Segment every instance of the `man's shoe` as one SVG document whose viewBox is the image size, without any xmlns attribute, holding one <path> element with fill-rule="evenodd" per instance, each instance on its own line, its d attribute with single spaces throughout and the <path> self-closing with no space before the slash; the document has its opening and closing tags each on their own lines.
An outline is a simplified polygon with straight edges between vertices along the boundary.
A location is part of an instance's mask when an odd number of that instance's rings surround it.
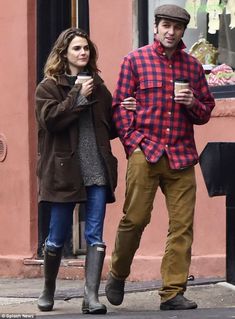
<svg viewBox="0 0 235 319">
<path fill-rule="evenodd" d="M 109 274 L 106 286 L 105 287 L 106 296 L 108 300 L 112 305 L 116 305 L 117 306 L 121 304 L 123 300 L 124 296 L 124 292 L 125 280 L 121 280 L 115 279 L 109 272 Z"/>
<path fill-rule="evenodd" d="M 193 309 L 197 308 L 197 304 L 193 301 L 186 298 L 181 294 L 177 294 L 176 296 L 167 301 L 160 304 L 160 310 L 184 310 Z"/>
</svg>

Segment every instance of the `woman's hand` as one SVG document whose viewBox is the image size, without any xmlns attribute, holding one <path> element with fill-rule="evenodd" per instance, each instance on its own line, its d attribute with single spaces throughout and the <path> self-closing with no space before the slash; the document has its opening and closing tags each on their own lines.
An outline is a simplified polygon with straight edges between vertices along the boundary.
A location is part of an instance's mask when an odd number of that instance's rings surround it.
<svg viewBox="0 0 235 319">
<path fill-rule="evenodd" d="M 136 109 L 136 99 L 133 97 L 127 97 L 129 98 L 125 98 L 123 102 L 121 102 L 121 106 L 128 110 L 135 111 Z"/>
<path fill-rule="evenodd" d="M 82 83 L 82 85 L 81 89 L 79 93 L 84 96 L 87 97 L 92 93 L 94 84 L 93 81 L 93 79 L 89 79 L 91 80 L 87 80 L 86 82 Z M 79 83 L 77 79 L 75 82 L 75 84 L 78 84 Z"/>
</svg>

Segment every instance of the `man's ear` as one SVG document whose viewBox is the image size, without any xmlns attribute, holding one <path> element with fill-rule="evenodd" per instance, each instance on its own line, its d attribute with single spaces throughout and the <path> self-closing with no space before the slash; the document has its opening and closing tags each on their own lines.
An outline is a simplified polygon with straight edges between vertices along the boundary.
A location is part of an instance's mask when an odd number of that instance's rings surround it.
<svg viewBox="0 0 235 319">
<path fill-rule="evenodd" d="M 158 32 L 156 24 L 154 24 L 154 34 L 155 36 Z"/>
</svg>

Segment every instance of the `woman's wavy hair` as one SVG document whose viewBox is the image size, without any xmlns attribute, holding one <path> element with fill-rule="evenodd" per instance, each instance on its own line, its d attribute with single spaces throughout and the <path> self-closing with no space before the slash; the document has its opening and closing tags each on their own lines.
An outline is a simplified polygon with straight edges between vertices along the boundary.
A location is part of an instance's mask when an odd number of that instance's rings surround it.
<svg viewBox="0 0 235 319">
<path fill-rule="evenodd" d="M 69 66 L 68 65 L 66 55 L 68 47 L 71 41 L 77 36 L 84 38 L 87 40 L 90 52 L 90 57 L 86 68 L 90 74 L 92 74 L 100 72 L 97 66 L 98 52 L 96 46 L 90 39 L 87 33 L 81 29 L 73 27 L 63 31 L 59 36 L 55 42 L 53 47 L 49 55 L 45 64 L 44 71 L 44 78 L 51 78 L 57 81 L 57 76 L 66 73 L 70 74 Z"/>
</svg>

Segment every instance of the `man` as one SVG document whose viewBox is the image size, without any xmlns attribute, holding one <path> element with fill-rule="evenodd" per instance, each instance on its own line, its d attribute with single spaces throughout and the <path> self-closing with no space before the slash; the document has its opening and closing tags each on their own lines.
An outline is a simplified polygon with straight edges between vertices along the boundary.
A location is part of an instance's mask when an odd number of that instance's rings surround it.
<svg viewBox="0 0 235 319">
<path fill-rule="evenodd" d="M 187 11 L 177 5 L 162 5 L 155 10 L 155 18 L 156 33 L 154 43 L 133 51 L 124 58 L 121 69 L 113 103 L 114 120 L 121 140 L 124 146 L 128 159 L 128 166 L 126 180 L 126 193 L 123 211 L 124 215 L 120 222 L 117 232 L 115 246 L 112 256 L 110 272 L 106 287 L 106 295 L 111 304 L 118 305 L 123 302 L 125 280 L 130 273 L 130 268 L 144 229 L 150 221 L 154 198 L 159 185 L 165 197 L 169 216 L 169 227 L 165 252 L 161 265 L 162 287 L 159 292 L 161 299 L 160 310 L 193 309 L 198 305 L 184 297 L 191 259 L 191 249 L 193 238 L 193 223 L 196 187 L 194 167 L 198 160 L 194 137 L 193 125 L 207 123 L 215 103 L 209 91 L 204 72 L 200 63 L 193 57 L 182 51 L 185 47 L 182 40 L 186 27 L 190 20 L 190 16 Z M 121 103 L 128 96 L 135 96 L 137 105 L 135 113 L 125 110 Z M 189 88 L 184 89 L 174 96 L 174 82 L 180 79 L 189 81 Z"/>
</svg>

